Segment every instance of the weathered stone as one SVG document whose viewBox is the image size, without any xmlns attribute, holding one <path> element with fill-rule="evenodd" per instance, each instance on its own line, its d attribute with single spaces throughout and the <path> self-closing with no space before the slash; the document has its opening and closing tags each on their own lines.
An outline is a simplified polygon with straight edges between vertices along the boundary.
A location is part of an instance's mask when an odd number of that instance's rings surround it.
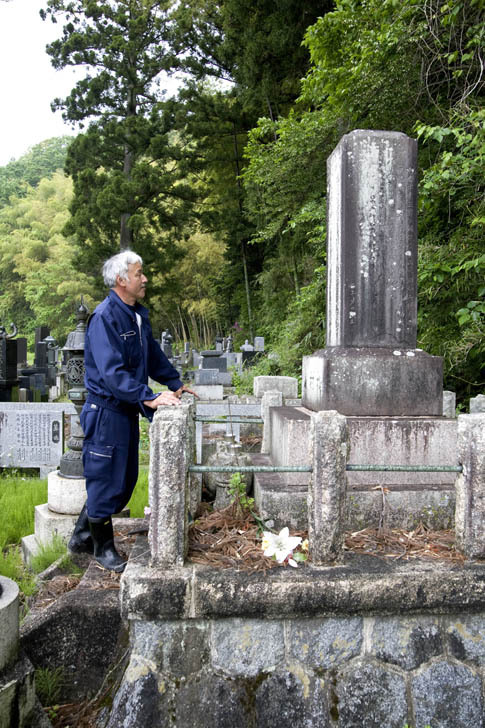
<svg viewBox="0 0 485 728">
<path fill-rule="evenodd" d="M 378 659 L 384 662 L 395 664 L 407 670 L 415 669 L 431 658 L 442 654 L 444 650 L 442 637 L 439 623 L 436 618 L 421 616 L 417 618 L 391 617 L 376 618 L 371 627 L 370 646 L 370 653 Z"/>
<path fill-rule="evenodd" d="M 485 395 L 480 394 L 475 397 L 470 398 L 470 414 L 476 414 L 485 413 Z"/>
<path fill-rule="evenodd" d="M 64 675 L 62 686 L 61 700 L 84 700 L 88 694 L 96 693 L 117 652 L 119 642 L 124 634 L 120 616 L 119 595 L 117 590 L 85 586 L 62 595 L 47 609 L 30 614 L 22 625 L 20 644 L 23 651 L 29 658 L 35 667 L 54 669 L 62 666 Z M 88 585 L 90 568 L 83 579 Z M 99 572 L 99 568 L 93 563 L 92 570 Z"/>
<path fill-rule="evenodd" d="M 0 728 L 25 728 L 35 725 L 32 721 L 36 709 L 35 694 L 34 673 L 33 666 L 27 658 L 21 658 L 11 668 L 0 672 Z"/>
<path fill-rule="evenodd" d="M 154 561 L 163 563 L 165 568 L 183 564 L 188 547 L 187 534 L 188 520 L 187 515 L 190 499 L 190 481 L 187 469 L 194 460 L 195 438 L 193 428 L 193 405 L 184 401 L 179 407 L 159 407 L 155 415 L 150 430 L 150 444 L 149 499 L 151 510 L 149 537 L 150 551 Z"/>
<path fill-rule="evenodd" d="M 303 670 L 294 667 L 284 671 L 279 671 L 268 676 L 257 689 L 255 697 L 256 719 L 256 728 L 322 728 L 330 726 L 324 681 L 306 674 Z"/>
<path fill-rule="evenodd" d="M 282 407 L 283 401 L 283 396 L 281 392 L 276 390 L 269 390 L 262 393 L 261 408 L 261 416 L 263 420 L 263 437 L 261 447 L 261 453 L 269 453 L 271 448 L 272 440 L 272 425 L 271 408 Z"/>
<path fill-rule="evenodd" d="M 132 625 L 131 637 L 132 655 L 136 655 L 142 661 L 149 662 L 157 665 L 158 671 L 178 677 L 187 676 L 198 672 L 208 665 L 210 656 L 208 643 L 209 623 L 192 620 L 184 621 L 172 621 L 154 622 L 134 621 Z"/>
<path fill-rule="evenodd" d="M 485 665 L 485 620 L 483 615 L 462 615 L 461 617 L 451 618 L 450 622 L 446 630 L 446 635 L 449 653 L 459 660 L 471 662 L 481 666 Z"/>
<path fill-rule="evenodd" d="M 214 622 L 212 629 L 212 665 L 215 670 L 224 672 L 232 677 L 253 677 L 261 672 L 274 670 L 276 666 L 282 662 L 284 657 L 283 621 L 268 621 L 231 619 Z"/>
<path fill-rule="evenodd" d="M 298 397 L 298 381 L 295 377 L 281 376 L 256 376 L 253 380 L 253 392 L 255 396 L 259 398 L 262 397 L 265 392 L 274 391 L 278 391 L 282 393 L 283 397 Z"/>
<path fill-rule="evenodd" d="M 483 610 L 485 603 L 485 563 L 469 564 L 459 568 L 445 563 L 391 562 L 347 554 L 344 566 L 307 566 L 296 569 L 275 568 L 265 574 L 231 570 L 221 571 L 197 565 L 168 570 L 149 566 L 146 540 L 140 539 L 140 547 L 136 554 L 136 562 L 128 564 L 121 582 L 122 613 L 125 619 L 172 619 L 177 618 L 242 617 L 271 619 L 320 617 L 342 615 L 347 617 L 364 614 L 443 614 L 451 612 L 467 613 Z"/>
<path fill-rule="evenodd" d="M 3 670 L 15 660 L 18 652 L 19 628 L 19 586 L 12 580 L 0 575 L 0 672 Z"/>
<path fill-rule="evenodd" d="M 289 655 L 306 666 L 313 668 L 329 669 L 346 662 L 360 653 L 362 645 L 362 634 L 363 622 L 362 618 L 334 619 L 330 618 L 321 620 L 313 619 L 297 621 L 291 624 L 289 631 Z"/>
<path fill-rule="evenodd" d="M 333 411 L 312 413 L 311 423 L 312 473 L 308 490 L 308 525 L 310 549 L 313 563 L 317 565 L 338 561 L 342 555 L 344 533 L 343 529 L 346 492 L 346 465 L 348 453 L 348 434 L 345 417 Z"/>
<path fill-rule="evenodd" d="M 451 391 L 443 390 L 443 416 L 449 418 L 456 418 L 456 393 Z"/>
<path fill-rule="evenodd" d="M 334 706 L 334 712 L 338 717 L 338 725 L 347 728 L 384 728 L 402 728 L 407 721 L 406 687 L 403 677 L 397 673 L 369 662 L 361 661 L 339 674 L 335 690 L 336 702 Z"/>
<path fill-rule="evenodd" d="M 310 411 L 303 408 L 285 407 L 272 408 L 270 415 L 271 445 L 270 449 L 272 464 L 277 465 L 290 466 L 309 465 L 311 458 Z M 310 478 L 310 473 L 282 473 L 283 482 L 289 485 L 307 485 Z"/>
<path fill-rule="evenodd" d="M 65 478 L 60 475 L 59 471 L 55 470 L 48 473 L 48 509 L 57 513 L 78 515 L 81 511 L 86 500 L 86 482 L 84 478 Z"/>
<path fill-rule="evenodd" d="M 457 545 L 468 558 L 485 558 L 485 413 L 483 414 L 459 415 L 458 420 L 458 452 L 459 462 L 463 465 L 463 470 L 456 480 L 456 499 L 455 528 Z"/>
<path fill-rule="evenodd" d="M 443 362 L 442 357 L 432 356 L 419 350 L 391 349 L 367 346 L 359 348 L 329 347 L 303 357 L 302 380 L 302 404 L 312 410 L 336 410 L 344 415 L 369 416 L 441 416 L 443 403 L 442 396 Z"/>
<path fill-rule="evenodd" d="M 327 346 L 415 348 L 416 342 L 417 289 L 417 142 L 398 132 L 357 130 L 343 136 L 327 161 L 328 197 L 328 228 L 327 245 L 328 253 L 327 310 Z"/>
<path fill-rule="evenodd" d="M 214 385 L 218 384 L 218 376 L 219 370 L 215 368 L 210 369 L 201 369 L 195 370 L 194 375 L 194 381 L 195 385 Z"/>
<path fill-rule="evenodd" d="M 164 725 L 163 718 L 163 713 L 160 708 L 160 692 L 156 674 L 150 671 L 145 664 L 139 664 L 135 658 L 128 667 L 121 686 L 116 695 L 106 728 L 119 728 L 123 726 L 129 727 L 155 726 Z"/>
<path fill-rule="evenodd" d="M 428 725 L 437 726 L 441 728 L 482 728 L 484 724 L 483 707 L 481 691 L 481 678 L 466 666 L 451 664 L 443 661 L 431 665 L 418 674 L 411 682 L 411 693 L 413 702 L 416 728 L 423 728 Z"/>
<path fill-rule="evenodd" d="M 248 696 L 243 684 L 239 682 L 225 680 L 219 676 L 210 673 L 189 680 L 181 685 L 177 693 L 174 727 L 179 728 L 240 728 L 249 728 L 247 710 Z"/>
</svg>

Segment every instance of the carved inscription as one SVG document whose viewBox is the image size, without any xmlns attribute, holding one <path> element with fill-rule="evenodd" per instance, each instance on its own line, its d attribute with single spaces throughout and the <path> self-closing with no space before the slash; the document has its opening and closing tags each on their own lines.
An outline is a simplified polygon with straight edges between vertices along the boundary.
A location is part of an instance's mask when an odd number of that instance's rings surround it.
<svg viewBox="0 0 485 728">
<path fill-rule="evenodd" d="M 22 467 L 57 466 L 63 451 L 63 412 L 29 412 L 24 409 L 20 410 L 11 410 L 2 412 L 2 426 L 0 430 L 0 467 Z"/>
</svg>

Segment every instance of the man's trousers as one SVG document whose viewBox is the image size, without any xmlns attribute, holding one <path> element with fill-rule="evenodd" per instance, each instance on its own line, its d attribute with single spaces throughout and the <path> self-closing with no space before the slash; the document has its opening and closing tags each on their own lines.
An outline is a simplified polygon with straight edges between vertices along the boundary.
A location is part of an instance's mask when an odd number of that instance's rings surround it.
<svg viewBox="0 0 485 728">
<path fill-rule="evenodd" d="M 89 518 L 103 518 L 119 512 L 124 508 L 130 499 L 138 477 L 139 419 L 138 414 L 128 414 L 87 402 L 81 412 L 80 420 L 85 437 L 83 445 L 83 463 L 87 494 L 87 510 Z"/>
</svg>

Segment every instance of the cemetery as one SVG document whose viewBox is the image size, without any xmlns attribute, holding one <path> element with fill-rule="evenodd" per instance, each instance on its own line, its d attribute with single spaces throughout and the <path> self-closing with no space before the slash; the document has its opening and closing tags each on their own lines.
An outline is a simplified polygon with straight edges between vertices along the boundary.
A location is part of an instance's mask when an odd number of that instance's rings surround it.
<svg viewBox="0 0 485 728">
<path fill-rule="evenodd" d="M 0 728 L 15 714 L 16 725 L 51 725 L 36 701 L 33 666 L 66 668 L 62 699 L 73 702 L 97 694 L 111 675 L 109 706 L 102 708 L 99 726 L 144 726 L 268 728 L 272 725 L 332 728 L 363 726 L 456 728 L 485 725 L 485 653 L 485 395 L 470 399 L 470 412 L 456 414 L 454 392 L 443 391 L 443 361 L 417 348 L 417 141 L 397 132 L 355 131 L 343 136 L 328 161 L 328 266 L 326 347 L 303 358 L 301 394 L 296 377 L 255 376 L 252 395 L 237 396 L 231 386 L 233 375 L 266 354 L 263 336 L 233 352 L 232 336 L 216 338 L 214 349 L 198 351 L 188 343 L 175 355 L 170 331 L 163 331 L 159 345 L 200 397 L 184 396 L 180 407 L 159 407 L 150 428 L 149 516 L 134 520 L 125 512 L 115 519 L 117 537 L 124 543 L 130 559 L 121 578 L 90 563 L 78 586 L 48 608 L 28 615 L 20 630 L 18 585 L 0 576 Z M 78 420 L 86 395 L 83 380 L 83 341 L 89 309 L 81 301 L 75 326 L 61 351 L 42 326 L 36 336 L 34 367 L 28 367 L 25 342 L 1 328 L 0 340 L 0 468 L 36 468 L 48 478 L 48 502 L 35 507 L 35 532 L 21 542 L 25 563 L 56 534 L 67 541 L 86 498 L 81 457 L 83 433 Z M 238 554 L 227 569 L 193 558 L 189 536 L 208 499 L 222 518 L 235 499 L 229 488 L 236 472 L 265 530 L 283 536 L 285 528 L 308 539 L 308 557 L 290 566 L 291 548 L 281 562 L 253 568 Z M 421 528 L 440 533 L 454 531 L 456 559 L 406 558 L 406 550 L 386 555 L 348 546 L 357 533 L 413 533 Z M 68 390 L 69 402 L 55 401 Z"/>
</svg>

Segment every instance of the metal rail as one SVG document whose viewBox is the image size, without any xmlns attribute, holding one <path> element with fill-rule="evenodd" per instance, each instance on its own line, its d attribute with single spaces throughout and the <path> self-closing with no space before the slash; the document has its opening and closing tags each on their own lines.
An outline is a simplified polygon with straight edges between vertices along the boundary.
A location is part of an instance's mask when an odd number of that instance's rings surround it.
<svg viewBox="0 0 485 728">
<path fill-rule="evenodd" d="M 221 466 L 193 465 L 189 467 L 189 472 L 197 473 L 214 472 L 237 472 L 246 473 L 269 472 L 286 472 L 290 473 L 301 472 L 312 472 L 313 468 L 310 466 L 272 466 L 264 465 L 242 466 Z M 462 472 L 463 469 L 461 465 L 456 466 L 396 465 L 356 465 L 350 464 L 346 466 L 346 471 L 381 472 Z"/>
<path fill-rule="evenodd" d="M 221 416 L 217 418 L 213 418 L 206 416 L 195 416 L 195 422 L 228 424 L 237 423 L 254 423 L 263 424 L 263 418 L 245 417 L 234 417 L 221 415 Z"/>
</svg>

